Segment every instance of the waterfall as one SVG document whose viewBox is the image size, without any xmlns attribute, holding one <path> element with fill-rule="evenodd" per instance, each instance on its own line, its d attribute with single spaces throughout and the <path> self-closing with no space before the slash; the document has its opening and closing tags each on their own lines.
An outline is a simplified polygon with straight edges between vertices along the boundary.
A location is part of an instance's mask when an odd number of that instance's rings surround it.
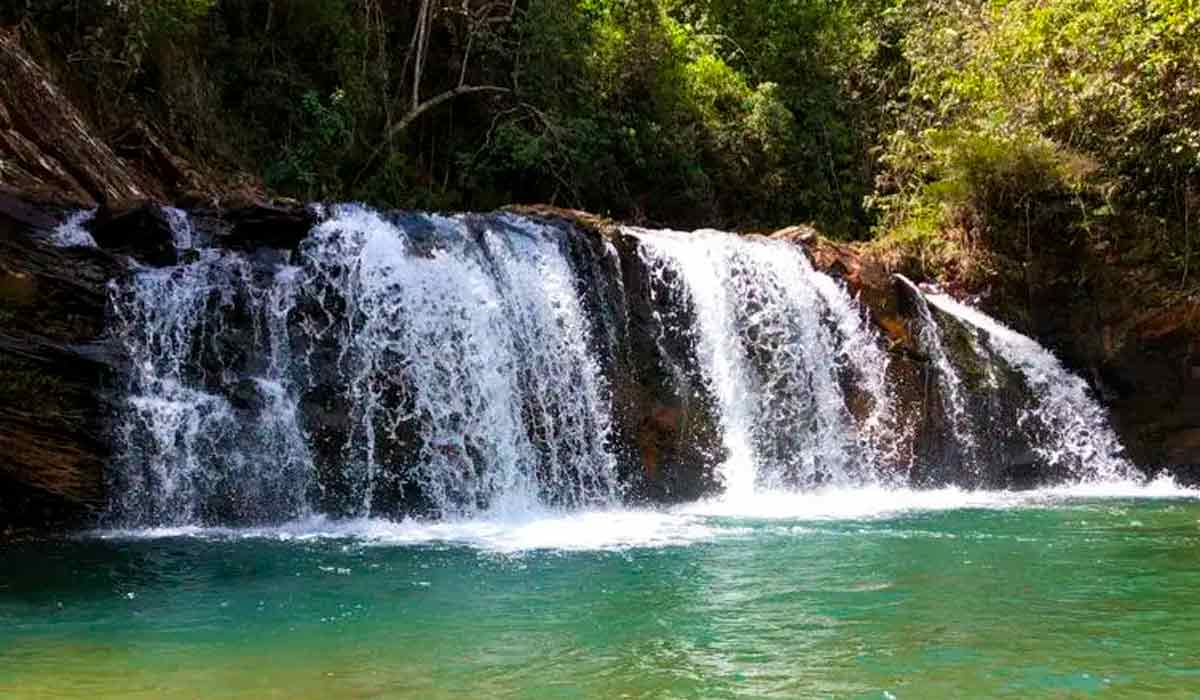
<svg viewBox="0 0 1200 700">
<path fill-rule="evenodd" d="M 935 370 L 941 398 L 953 429 L 949 434 L 950 440 L 960 448 L 965 466 L 972 471 L 978 471 L 978 448 L 975 428 L 968 407 L 961 378 L 956 367 L 951 361 L 945 347 L 940 326 L 935 319 L 925 295 L 916 284 L 903 275 L 898 274 L 894 277 L 907 287 L 917 310 L 920 321 L 920 331 L 918 339 L 921 350 L 928 355 Z"/>
<path fill-rule="evenodd" d="M 126 390 L 127 404 L 115 427 L 118 456 L 112 487 L 114 513 L 119 520 L 155 523 L 185 523 L 208 519 L 266 520 L 302 514 L 306 509 L 306 492 L 310 479 L 305 442 L 298 426 L 295 391 L 288 378 L 291 352 L 285 321 L 298 293 L 297 269 L 283 266 L 272 275 L 257 274 L 245 260 L 231 253 L 209 250 L 193 263 L 169 268 L 136 270 L 129 278 L 110 285 L 113 330 L 130 360 Z M 235 388 L 232 396 L 220 390 L 228 384 Z"/>
<path fill-rule="evenodd" d="M 318 299 L 329 324 L 318 333 L 332 337 L 341 351 L 337 366 L 349 389 L 355 428 L 343 450 L 348 463 L 359 469 L 357 493 L 363 513 L 370 512 L 381 461 L 377 448 L 383 432 L 415 431 L 416 450 L 407 466 L 441 515 L 470 515 L 487 509 L 526 510 L 540 503 L 568 506 L 611 502 L 616 496 L 616 467 L 609 446 L 608 388 L 590 349 L 592 341 L 572 272 L 558 241 L 534 225 L 512 218 L 495 220 L 473 232 L 462 218 L 427 217 L 407 227 L 384 221 L 378 214 L 358 207 L 341 207 L 333 218 L 319 226 L 304 248 L 306 272 L 320 291 Z M 330 310 L 330 304 L 345 306 L 341 314 Z"/>
<path fill-rule="evenodd" d="M 763 489 L 872 481 L 878 477 L 879 451 L 892 443 L 892 404 L 886 385 L 886 356 L 864 324 L 857 306 L 834 280 L 814 270 L 798 246 L 759 237 L 740 237 L 713 231 L 688 233 L 627 229 L 639 240 L 641 257 L 654 279 L 692 307 L 695 328 L 672 330 L 690 334 L 696 357 L 719 414 L 726 457 L 720 468 L 727 498 L 736 500 Z M 842 378 L 868 389 L 871 406 L 861 422 L 851 414 Z"/>
<path fill-rule="evenodd" d="M 166 268 L 139 268 L 110 286 L 113 332 L 130 359 L 124 406 L 116 422 L 117 457 L 112 480 L 114 520 L 133 524 L 279 520 L 300 515 L 332 499 L 328 488 L 345 492 L 337 511 L 351 515 L 378 514 L 381 490 L 422 499 L 430 513 L 450 517 L 545 507 L 574 507 L 614 502 L 619 496 L 612 442 L 609 389 L 592 348 L 594 342 L 560 232 L 514 217 L 487 218 L 420 216 L 390 221 L 363 207 L 342 205 L 312 231 L 295 260 L 201 248 L 193 262 Z M 335 464 L 316 464 L 330 436 L 313 433 L 314 413 L 348 427 L 336 437 Z M 186 216 L 167 212 L 178 247 L 193 245 Z"/>
<path fill-rule="evenodd" d="M 172 234 L 172 240 L 177 251 L 193 249 L 194 235 L 190 218 L 186 212 L 178 208 L 172 207 L 163 207 L 162 211 Z"/>
<path fill-rule="evenodd" d="M 1134 469 L 1122 456 L 1122 448 L 1119 440 L 1109 425 L 1105 410 L 1092 398 L 1086 381 L 1068 371 L 1052 353 L 1032 339 L 1015 332 L 989 316 L 944 294 L 927 295 L 928 303 L 986 335 L 986 344 L 1006 362 L 1021 373 L 1033 394 L 1033 402 L 1023 409 L 1019 421 L 1022 428 L 1039 433 L 1033 448 L 1047 464 L 1067 468 L 1075 478 L 1090 481 L 1108 481 L 1131 478 Z"/>
<path fill-rule="evenodd" d="M 428 516 L 453 519 L 611 506 L 627 497 L 671 497 L 671 488 L 699 497 L 719 487 L 730 503 L 764 492 L 893 483 L 900 479 L 968 485 L 1020 483 L 1018 476 L 1109 479 L 1129 475 L 1119 444 L 1085 385 L 1035 342 L 942 295 L 925 295 L 908 281 L 922 325 L 919 340 L 934 369 L 951 452 L 928 454 L 898 413 L 927 405 L 906 364 L 893 361 L 868 317 L 842 283 L 814 269 L 802 248 L 785 241 L 704 230 L 693 233 L 625 228 L 604 239 L 578 228 L 511 215 L 387 214 L 354 204 L 321 208 L 308 235 L 290 250 L 230 251 L 180 210 L 163 209 L 181 263 L 166 267 L 131 266 L 109 286 L 110 333 L 127 359 L 112 434 L 110 521 L 125 526 L 273 522 L 314 514 L 344 517 Z M 73 241 L 87 234 L 81 214 L 63 226 Z M 913 473 L 914 455 L 930 463 Z"/>
</svg>

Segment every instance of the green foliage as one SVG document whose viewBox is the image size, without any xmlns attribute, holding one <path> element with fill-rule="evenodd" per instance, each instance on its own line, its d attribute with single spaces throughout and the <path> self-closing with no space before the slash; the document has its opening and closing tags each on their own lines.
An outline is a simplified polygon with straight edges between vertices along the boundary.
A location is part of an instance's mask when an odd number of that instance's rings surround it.
<svg viewBox="0 0 1200 700">
<path fill-rule="evenodd" d="M 360 199 L 386 206 L 484 209 L 512 202 L 545 201 L 626 219 L 672 225 L 756 228 L 811 221 L 830 235 L 859 239 L 875 231 L 897 250 L 915 250 L 922 265 L 958 265 L 982 245 L 1028 255 L 1035 244 L 1137 237 L 1164 266 L 1188 276 L 1200 206 L 1200 6 L 1183 0 L 526 0 L 509 16 L 504 2 L 433 0 L 420 84 L 412 86 L 420 3 L 397 0 L 113 0 L 28 0 L 22 10 L 0 10 L 5 21 L 31 18 L 64 57 L 99 123 L 117 135 L 142 118 L 160 124 L 199 154 L 259 173 L 278 192 L 307 198 Z M 495 88 L 454 96 L 406 121 L 413 106 L 461 85 Z"/>
<path fill-rule="evenodd" d="M 325 101 L 314 91 L 307 91 L 301 98 L 301 113 L 303 117 L 297 142 L 286 146 L 282 158 L 269 166 L 265 175 L 268 185 L 301 193 L 308 199 L 318 199 L 335 195 L 339 187 L 338 168 L 352 141 L 354 115 L 347 105 L 345 92 L 338 88 Z"/>
<path fill-rule="evenodd" d="M 1192 244 L 1188 221 L 1195 220 L 1200 177 L 1200 67 L 1200 7 L 1189 0 L 1065 0 L 1049 3 L 1032 0 L 978 0 L 969 3 L 909 2 L 904 10 L 925 26 L 923 31 L 908 31 L 901 43 L 912 73 L 897 108 L 899 127 L 887 138 L 877 196 L 871 200 L 883 213 L 883 229 L 907 227 L 909 217 L 940 229 L 962 228 L 967 214 L 978 232 L 997 238 L 1023 225 L 1029 234 L 1031 216 L 1069 197 L 1077 204 L 1067 217 L 1062 206 L 1039 226 L 1045 236 L 1069 236 L 1076 232 L 1112 238 L 1155 230 L 1160 260 L 1166 267 L 1185 265 Z M 940 215 L 930 222 L 928 211 L 940 204 Z"/>
<path fill-rule="evenodd" d="M 129 112 L 149 113 L 195 150 L 260 170 L 271 188 L 299 197 L 360 198 L 390 206 L 492 206 L 512 201 L 549 201 L 627 218 L 679 225 L 767 226 L 811 219 L 837 233 L 861 236 L 870 220 L 860 203 L 874 172 L 866 125 L 877 104 L 855 97 L 879 70 L 873 4 L 710 0 L 528 0 L 509 18 L 502 3 L 433 1 L 427 57 L 414 96 L 414 44 L 420 4 L 395 0 L 244 0 L 117 0 L 103 5 L 72 0 L 33 0 L 26 11 L 74 63 L 83 84 L 99 86 L 92 110 L 114 133 L 124 128 Z M 394 138 L 382 136 L 417 103 L 461 84 L 500 86 L 508 91 L 458 97 L 427 111 Z"/>
</svg>

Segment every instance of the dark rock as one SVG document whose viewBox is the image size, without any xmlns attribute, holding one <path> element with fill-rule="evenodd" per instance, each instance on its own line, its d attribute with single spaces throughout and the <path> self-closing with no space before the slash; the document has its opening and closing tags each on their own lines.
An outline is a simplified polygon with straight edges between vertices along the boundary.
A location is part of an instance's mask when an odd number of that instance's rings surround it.
<svg viewBox="0 0 1200 700">
<path fill-rule="evenodd" d="M 178 256 L 170 223 L 160 206 L 149 203 L 143 203 L 132 207 L 116 209 L 105 207 L 101 209 L 87 227 L 98 245 L 106 251 L 129 256 L 145 264 L 153 266 L 170 266 L 178 263 Z"/>
<path fill-rule="evenodd" d="M 88 248 L 59 249 L 46 244 L 47 231 L 31 227 L 48 225 L 44 219 L 12 205 L 0 206 L 0 495 L 0 525 L 51 528 L 83 524 L 104 504 L 103 471 L 109 450 L 106 432 L 111 398 L 105 393 L 120 360 L 105 338 L 106 282 L 122 270 L 119 261 L 101 251 Z"/>
<path fill-rule="evenodd" d="M 33 230 L 39 230 L 46 234 L 58 224 L 57 211 L 8 195 L 0 193 L 0 225 L 5 226 L 0 231 L 0 235 L 10 235 Z"/>
<path fill-rule="evenodd" d="M 235 383 L 227 395 L 228 400 L 234 408 L 252 413 L 258 412 L 263 406 L 262 396 L 257 384 L 253 379 L 245 378 Z"/>
<path fill-rule="evenodd" d="M 105 393 L 122 371 L 121 350 L 106 339 L 107 282 L 128 272 L 124 254 L 151 266 L 177 263 L 169 221 L 155 204 L 102 209 L 91 228 L 100 248 L 55 249 L 45 241 L 62 211 L 0 196 L 0 494 L 1 524 L 84 523 L 104 502 L 104 470 L 109 448 L 106 420 L 116 399 Z M 520 210 L 549 224 L 575 271 L 599 364 L 611 391 L 614 451 L 631 499 L 673 503 L 713 494 L 721 489 L 717 469 L 725 457 L 717 408 L 697 364 L 691 302 L 645 269 L 638 253 L 639 241 L 601 218 L 541 206 Z M 918 338 L 921 330 L 913 299 L 895 285 L 887 267 L 864 247 L 828 242 L 804 227 L 776 234 L 803 246 L 816 267 L 840 279 L 865 306 L 891 358 L 889 377 L 901 423 L 892 473 L 916 485 L 1028 488 L 1055 477 L 1032 449 L 1039 427 L 1018 427 L 1017 413 L 1031 400 L 1024 379 L 954 319 L 941 318 L 946 351 L 959 369 L 982 447 L 973 464 L 968 464 Z M 1109 391 L 1118 429 L 1147 464 L 1169 466 L 1188 479 L 1200 455 L 1200 349 L 1185 305 L 1116 319 L 1067 304 L 1067 311 L 1022 305 L 1015 317 L 1025 330 L 1041 327 L 1067 360 Z M 362 506 L 361 487 L 343 468 L 362 441 L 354 408 L 342 390 L 335 342 L 300 329 L 324 328 L 341 312 L 333 295 L 317 305 L 308 289 L 288 315 L 295 357 L 304 357 L 311 380 L 300 400 L 301 421 L 311 447 L 319 490 L 311 499 L 323 513 L 350 516 Z M 244 291 L 234 289 L 208 309 L 221 333 L 196 353 L 193 380 L 248 416 L 261 411 L 264 397 L 254 379 L 265 370 L 255 348 L 262 331 Z M 193 224 L 209 242 L 246 251 L 246 273 L 261 283 L 299 247 L 318 217 L 301 205 L 247 203 L 240 207 L 192 212 Z M 430 505 L 405 469 L 421 447 L 419 432 L 412 425 L 377 426 L 377 463 L 401 465 L 375 485 L 374 514 L 394 517 L 428 514 Z M 504 216 L 480 215 L 466 218 L 469 232 L 511 229 L 509 235 L 528 235 Z M 846 380 L 848 410 L 861 417 L 872 403 Z M 436 226 L 414 234 L 419 251 L 438 247 Z M 987 304 L 1014 304 L 1012 290 L 999 287 Z M 239 509 L 238 504 L 205 506 L 219 519 Z M 982 390 L 984 368 L 992 369 L 998 388 Z M 1030 297 L 1049 307 L 1051 291 L 1041 290 Z M 400 386 L 389 401 L 403 402 Z"/>
<path fill-rule="evenodd" d="M 649 275 L 638 254 L 639 242 L 634 237 L 611 233 L 618 255 L 625 294 L 621 305 L 625 310 L 628 330 L 623 354 L 625 363 L 615 374 L 614 389 L 617 419 L 624 422 L 623 433 L 637 449 L 638 471 L 626 473 L 626 481 L 631 484 L 634 496 L 658 502 L 681 502 L 714 494 L 721 488 L 717 468 L 726 459 L 716 405 L 701 374 L 690 329 L 694 328 L 691 307 Z"/>
<path fill-rule="evenodd" d="M 716 493 L 721 486 L 715 469 L 725 458 L 715 404 L 704 383 L 695 357 L 690 312 L 683 300 L 671 299 L 669 289 L 656 289 L 662 307 L 654 307 L 651 286 L 661 284 L 649 276 L 637 253 L 638 239 L 623 234 L 615 222 L 584 212 L 541 205 L 508 207 L 508 211 L 540 221 L 559 231 L 580 285 L 580 295 L 593 325 L 592 334 L 603 371 L 612 392 L 614 447 L 621 478 L 631 499 L 659 502 L 681 502 Z M 608 254 L 610 244 L 617 254 Z"/>
<path fill-rule="evenodd" d="M 240 250 L 253 250 L 259 248 L 271 248 L 296 250 L 318 220 L 314 210 L 298 203 L 263 203 L 259 202 L 232 209 L 199 211 L 198 215 L 217 218 L 224 226 L 218 240 L 222 246 Z"/>
</svg>

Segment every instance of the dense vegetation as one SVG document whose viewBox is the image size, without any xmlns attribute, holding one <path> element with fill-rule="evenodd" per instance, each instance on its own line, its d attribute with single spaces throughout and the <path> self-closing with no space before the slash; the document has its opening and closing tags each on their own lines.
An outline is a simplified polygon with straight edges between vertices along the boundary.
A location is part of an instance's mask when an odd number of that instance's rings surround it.
<svg viewBox="0 0 1200 700">
<path fill-rule="evenodd" d="M 1196 276 L 1200 170 L 1200 6 L 1191 0 L 284 0 L 30 0 L 0 19 L 24 24 L 76 83 L 102 129 L 119 139 L 134 115 L 159 125 L 203 157 L 259 174 L 273 190 L 303 198 L 358 199 L 405 207 L 488 208 L 514 201 L 545 201 L 653 223 L 753 228 L 810 220 L 832 235 L 848 238 L 878 237 L 934 266 L 956 266 L 969 275 L 968 252 L 982 245 L 1015 257 L 1027 256 L 1043 237 L 1131 248 L 1185 282 Z"/>
<path fill-rule="evenodd" d="M 882 215 L 880 229 L 933 257 L 979 261 L 969 250 L 980 245 L 1007 258 L 1030 259 L 1039 246 L 1086 245 L 1091 251 L 1119 250 L 1121 262 L 1148 261 L 1177 275 L 1181 287 L 1194 277 L 1195 222 L 1200 209 L 1200 4 L 1188 0 L 995 0 L 988 2 L 906 4 L 912 29 L 901 40 L 909 78 L 901 93 L 902 107 L 882 142 L 881 170 L 873 203 Z"/>
</svg>

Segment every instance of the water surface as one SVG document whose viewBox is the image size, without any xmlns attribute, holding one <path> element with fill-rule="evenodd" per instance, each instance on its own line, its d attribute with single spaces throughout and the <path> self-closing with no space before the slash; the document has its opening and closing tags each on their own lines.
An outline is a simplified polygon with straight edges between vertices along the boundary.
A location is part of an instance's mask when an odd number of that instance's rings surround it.
<svg viewBox="0 0 1200 700">
<path fill-rule="evenodd" d="M 77 540 L 8 545 L 0 579 L 0 698 L 374 698 L 619 698 L 825 698 L 1045 697 L 1192 698 L 1200 696 L 1200 500 L 1177 490 L 1114 492 L 1075 490 L 1020 495 L 868 490 L 758 499 L 742 504 L 702 504 L 670 512 L 620 511 L 436 524 L 312 520 L 253 531 L 190 529 L 98 533 Z"/>
</svg>

